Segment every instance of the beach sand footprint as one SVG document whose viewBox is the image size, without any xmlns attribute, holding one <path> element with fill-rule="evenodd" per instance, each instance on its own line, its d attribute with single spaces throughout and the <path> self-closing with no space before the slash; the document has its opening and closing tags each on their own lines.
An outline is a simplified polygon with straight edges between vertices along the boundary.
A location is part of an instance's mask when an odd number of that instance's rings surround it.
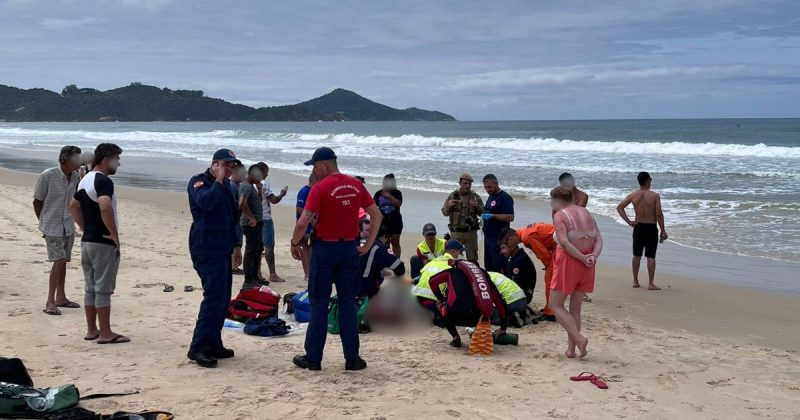
<svg viewBox="0 0 800 420">
<path fill-rule="evenodd" d="M 30 310 L 26 308 L 17 308 L 10 311 L 9 310 L 8 316 L 13 317 L 17 317 L 31 314 Z"/>
<path fill-rule="evenodd" d="M 720 379 L 708 381 L 706 383 L 714 387 L 721 386 L 728 386 L 732 385 L 730 382 L 736 378 L 728 378 L 726 379 Z"/>
</svg>

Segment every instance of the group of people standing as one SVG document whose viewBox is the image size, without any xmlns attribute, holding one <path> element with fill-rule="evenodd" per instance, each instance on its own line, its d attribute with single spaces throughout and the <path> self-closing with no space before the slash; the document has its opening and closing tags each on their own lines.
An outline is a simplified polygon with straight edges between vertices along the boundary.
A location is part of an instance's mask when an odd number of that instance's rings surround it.
<svg viewBox="0 0 800 420">
<path fill-rule="evenodd" d="M 472 190 L 473 178 L 466 172 L 459 177 L 459 188 L 447 196 L 440 212 L 448 218 L 449 237 L 439 237 L 434 223 L 423 226 L 423 238 L 410 260 L 415 294 L 422 306 L 442 315 L 451 299 L 442 294 L 448 284 L 457 289 L 454 282 L 437 277 L 463 259 L 471 262 L 464 273 L 479 266 L 478 229 L 483 231 L 483 268 L 474 281 L 490 280 L 492 295 L 501 297 L 501 335 L 509 319 L 526 320 L 536 283 L 536 266 L 520 245 L 529 249 L 545 266 L 545 319 L 559 322 L 568 333 L 567 357 L 585 356 L 588 341 L 581 333 L 581 304 L 594 287 L 594 271 L 604 243 L 595 219 L 586 209 L 589 195 L 578 189 L 570 173 L 559 176 L 559 186 L 550 191 L 553 223 L 536 223 L 515 231 L 510 225 L 515 220 L 514 199 L 500 188 L 496 175 L 488 174 L 482 179 L 487 201 Z M 293 358 L 296 366 L 319 371 L 327 332 L 327 316 L 332 287 L 336 284 L 342 344 L 348 371 L 364 369 L 367 363 L 360 357 L 355 297 L 376 294 L 385 268 L 402 275 L 401 245 L 403 196 L 392 173 L 384 177 L 381 189 L 369 195 L 362 179 L 340 173 L 335 151 L 321 146 L 305 164 L 313 167 L 307 184 L 297 193 L 296 222 L 290 244 L 291 256 L 303 262 L 311 306 L 311 317 L 305 341 L 305 353 Z M 189 234 L 191 261 L 203 285 L 203 299 L 187 357 L 203 367 L 215 367 L 220 359 L 234 357 L 234 351 L 223 346 L 221 333 L 231 295 L 233 274 L 243 267 L 243 288 L 283 281 L 274 268 L 275 229 L 270 208 L 287 196 L 287 186 L 275 194 L 266 180 L 270 169 L 263 161 L 246 168 L 231 150 L 222 148 L 214 153 L 209 169 L 190 179 L 187 190 L 193 222 Z M 73 145 L 62 148 L 58 166 L 43 172 L 36 183 L 33 206 L 53 264 L 45 313 L 58 316 L 61 308 L 80 308 L 78 304 L 67 299 L 64 290 L 65 276 L 77 225 L 81 233 L 81 259 L 85 280 L 86 339 L 102 344 L 123 343 L 131 339 L 112 331 L 110 324 L 110 300 L 115 288 L 120 256 L 120 246 L 113 177 L 119 167 L 122 149 L 111 143 L 98 144 L 89 162 L 91 169 L 81 179 L 81 150 Z M 618 208 L 621 217 L 633 228 L 633 259 L 634 287 L 639 287 L 638 272 L 641 255 L 648 257 L 649 289 L 657 290 L 654 280 L 656 246 L 667 238 L 659 195 L 650 191 L 651 177 L 644 171 L 637 176 L 641 188 L 623 199 Z M 262 254 L 270 270 L 269 280 L 260 273 Z M 632 203 L 637 217 L 632 222 L 624 210 Z M 451 344 L 461 346 L 451 324 L 443 323 L 455 335 Z M 365 222 L 376 228 L 364 231 Z"/>
<path fill-rule="evenodd" d="M 101 143 L 86 157 L 78 146 L 66 146 L 61 149 L 58 160 L 59 165 L 44 171 L 37 180 L 33 196 L 33 209 L 47 247 L 48 260 L 53 263 L 50 273 L 48 294 L 44 313 L 56 316 L 61 315 L 61 308 L 81 308 L 80 304 L 69 300 L 66 296 L 65 288 L 66 266 L 71 259 L 72 249 L 76 235 L 81 236 L 81 263 L 85 282 L 84 309 L 88 331 L 83 339 L 101 344 L 113 344 L 130 342 L 129 338 L 111 330 L 111 299 L 116 287 L 116 279 L 121 255 L 118 228 L 117 202 L 114 184 L 110 177 L 115 174 L 120 166 L 121 147 L 111 143 Z"/>
</svg>

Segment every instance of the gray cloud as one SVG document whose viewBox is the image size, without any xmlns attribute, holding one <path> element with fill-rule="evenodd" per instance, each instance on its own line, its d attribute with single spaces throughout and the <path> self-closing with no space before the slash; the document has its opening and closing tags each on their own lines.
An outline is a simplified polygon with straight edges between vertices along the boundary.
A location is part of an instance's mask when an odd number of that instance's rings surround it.
<svg viewBox="0 0 800 420">
<path fill-rule="evenodd" d="M 656 2 L 604 1 L 551 2 L 518 0 L 467 4 L 455 0 L 382 2 L 305 0 L 296 2 L 132 0 L 111 2 L 100 0 L 0 0 L 0 56 L 7 65 L 0 66 L 0 83 L 58 90 L 69 83 L 108 89 L 134 81 L 178 88 L 203 89 L 207 94 L 253 105 L 272 105 L 309 99 L 336 87 L 349 88 L 397 107 L 416 106 L 440 109 L 466 119 L 722 116 L 738 113 L 755 116 L 790 115 L 800 108 L 800 94 L 796 88 L 800 58 L 800 2 L 775 0 L 664 0 Z"/>
</svg>

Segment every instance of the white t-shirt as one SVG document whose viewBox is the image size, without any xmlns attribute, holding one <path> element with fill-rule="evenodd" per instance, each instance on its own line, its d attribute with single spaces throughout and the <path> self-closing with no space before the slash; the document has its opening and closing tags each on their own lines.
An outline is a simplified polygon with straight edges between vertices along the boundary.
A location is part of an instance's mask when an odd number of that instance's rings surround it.
<svg viewBox="0 0 800 420">
<path fill-rule="evenodd" d="M 262 220 L 272 220 L 271 207 L 271 203 L 268 198 L 275 196 L 274 195 L 269 184 L 266 180 L 262 180 L 262 191 L 264 199 L 263 198 L 262 205 L 263 209 Z"/>
</svg>

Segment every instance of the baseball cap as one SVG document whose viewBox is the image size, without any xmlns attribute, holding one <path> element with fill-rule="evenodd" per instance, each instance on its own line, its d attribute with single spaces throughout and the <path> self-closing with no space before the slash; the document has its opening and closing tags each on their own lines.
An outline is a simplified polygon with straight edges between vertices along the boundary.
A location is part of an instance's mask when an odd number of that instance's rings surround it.
<svg viewBox="0 0 800 420">
<path fill-rule="evenodd" d="M 434 235 L 437 233 L 435 225 L 431 223 L 428 223 L 424 225 L 422 232 L 423 236 Z"/>
<path fill-rule="evenodd" d="M 320 147 L 315 150 L 313 154 L 311 159 L 305 162 L 303 165 L 310 166 L 320 161 L 334 160 L 338 158 L 332 149 L 327 147 Z"/>
<path fill-rule="evenodd" d="M 227 162 L 235 161 L 236 159 L 234 152 L 229 149 L 218 149 L 214 154 L 212 160 L 216 161 L 217 160 L 221 160 Z"/>
<path fill-rule="evenodd" d="M 445 249 L 453 249 L 461 251 L 465 250 L 464 246 L 458 241 L 456 240 L 450 240 L 445 244 Z"/>
<path fill-rule="evenodd" d="M 462 180 L 469 180 L 467 181 L 473 182 L 474 181 L 472 176 L 468 173 L 464 172 L 466 173 L 462 173 L 459 179 L 459 181 Z"/>
</svg>

